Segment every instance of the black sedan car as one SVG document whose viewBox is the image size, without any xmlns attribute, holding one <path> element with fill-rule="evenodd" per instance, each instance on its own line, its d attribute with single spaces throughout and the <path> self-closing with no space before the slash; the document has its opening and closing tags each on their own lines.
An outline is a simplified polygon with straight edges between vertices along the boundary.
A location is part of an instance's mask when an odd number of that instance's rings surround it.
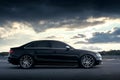
<svg viewBox="0 0 120 80">
<path fill-rule="evenodd" d="M 8 61 L 13 64 L 16 65 L 20 65 L 21 68 L 25 68 L 25 69 L 33 67 L 34 65 L 41 64 L 63 64 L 72 63 L 76 63 L 80 66 L 78 67 L 89 68 L 90 68 L 96 65 L 99 65 L 102 61 L 102 56 L 98 53 L 90 51 L 82 50 L 78 49 L 74 49 L 74 48 L 65 43 L 60 41 L 50 40 L 40 40 L 38 41 L 33 41 L 24 45 L 23 45 L 19 47 L 11 48 L 9 54 Z"/>
</svg>

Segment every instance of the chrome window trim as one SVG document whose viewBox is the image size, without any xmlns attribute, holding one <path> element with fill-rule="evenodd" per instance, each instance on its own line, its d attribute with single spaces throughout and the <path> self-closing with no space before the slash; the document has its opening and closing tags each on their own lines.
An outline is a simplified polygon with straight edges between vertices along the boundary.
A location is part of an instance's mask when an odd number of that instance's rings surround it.
<svg viewBox="0 0 120 80">
<path fill-rule="evenodd" d="M 67 49 L 65 48 L 55 48 L 43 47 L 24 47 L 24 49 Z"/>
</svg>

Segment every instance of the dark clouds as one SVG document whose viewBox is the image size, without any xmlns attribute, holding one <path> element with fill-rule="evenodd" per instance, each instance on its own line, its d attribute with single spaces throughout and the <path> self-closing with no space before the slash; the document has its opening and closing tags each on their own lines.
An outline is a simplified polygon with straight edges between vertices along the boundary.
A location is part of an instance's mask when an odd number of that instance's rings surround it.
<svg viewBox="0 0 120 80">
<path fill-rule="evenodd" d="M 90 26 L 99 24 L 104 23 L 104 21 L 88 22 L 84 21 L 87 19 L 92 16 L 93 17 L 110 17 L 112 18 L 117 17 L 117 18 L 119 17 L 120 9 L 120 1 L 118 0 L 0 0 L 0 24 L 2 25 L 7 24 L 5 23 L 9 21 L 13 22 L 15 21 L 22 22 L 30 22 L 35 30 L 35 31 L 39 32 L 49 28 L 57 28 L 66 25 L 70 25 L 67 27 L 72 28 L 74 28 L 71 26 L 80 27 L 85 27 L 89 25 Z M 40 19 L 41 20 L 43 20 L 47 21 L 47 23 L 42 25 L 39 24 Z M 67 20 L 67 22 L 62 22 L 65 20 Z M 74 20 L 75 21 L 70 21 L 70 20 Z M 58 23 L 60 24 L 57 24 Z"/>
<path fill-rule="evenodd" d="M 93 33 L 93 37 L 88 39 L 84 39 L 87 41 L 80 41 L 73 43 L 76 44 L 87 44 L 91 43 L 89 44 L 93 43 L 91 44 L 96 43 L 120 43 L 120 28 L 115 28 L 112 30 L 107 31 L 109 32 L 97 32 Z"/>
<path fill-rule="evenodd" d="M 0 16 L 2 20 L 19 20 L 36 21 L 40 19 L 50 19 L 64 17 L 70 18 L 71 17 L 79 16 L 83 19 L 87 18 L 85 17 L 93 16 L 97 17 L 102 16 L 107 16 L 104 14 L 119 14 L 120 8 L 120 1 L 118 0 L 0 0 Z"/>
<path fill-rule="evenodd" d="M 98 32 L 94 33 L 92 38 L 88 39 L 87 38 L 88 43 L 111 43 L 109 42 L 114 43 L 120 43 L 120 28 L 114 28 L 114 29 L 113 33 L 112 31 L 104 32 Z"/>
<path fill-rule="evenodd" d="M 81 18 L 77 17 L 71 19 L 69 18 L 70 19 L 63 18 L 56 20 L 57 19 L 53 20 L 44 20 L 39 22 L 39 23 L 34 22 L 30 23 L 32 24 L 32 27 L 33 25 L 36 32 L 40 32 L 50 28 L 58 28 L 62 27 L 71 29 L 72 30 L 74 28 L 84 28 L 90 26 L 98 25 L 106 22 L 104 20 L 102 21 L 98 21 L 90 22 L 86 20 L 81 20 Z M 41 22 L 45 22 L 43 23 L 41 25 Z"/>
<path fill-rule="evenodd" d="M 70 39 L 73 39 L 84 38 L 87 36 L 83 34 L 79 34 L 74 36 Z"/>
</svg>

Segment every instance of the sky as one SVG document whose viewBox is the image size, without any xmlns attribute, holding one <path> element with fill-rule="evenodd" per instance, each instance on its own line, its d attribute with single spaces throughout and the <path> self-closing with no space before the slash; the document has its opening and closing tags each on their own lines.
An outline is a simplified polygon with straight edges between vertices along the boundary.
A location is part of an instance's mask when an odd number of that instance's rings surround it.
<svg viewBox="0 0 120 80">
<path fill-rule="evenodd" d="M 92 50 L 95 51 L 101 51 L 106 50 L 104 51 L 115 50 L 120 50 L 120 1 L 118 0 L 0 0 L 0 52 L 7 51 L 12 47 L 16 47 L 35 40 L 57 40 L 65 42 L 78 49 Z"/>
</svg>

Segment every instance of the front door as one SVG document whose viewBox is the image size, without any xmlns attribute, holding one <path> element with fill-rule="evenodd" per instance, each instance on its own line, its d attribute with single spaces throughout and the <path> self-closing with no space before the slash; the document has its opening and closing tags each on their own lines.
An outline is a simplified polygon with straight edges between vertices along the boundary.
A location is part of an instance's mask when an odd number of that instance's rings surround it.
<svg viewBox="0 0 120 80">
<path fill-rule="evenodd" d="M 74 54 L 74 50 L 71 48 L 68 50 L 67 51 L 66 46 L 69 46 L 67 44 L 60 42 L 56 41 L 52 41 L 54 42 L 51 42 L 51 46 L 54 51 L 55 52 L 51 54 L 54 55 L 54 60 L 59 63 L 60 62 L 66 62 L 64 63 L 69 62 L 77 62 L 77 58 L 78 59 L 76 54 Z"/>
</svg>

